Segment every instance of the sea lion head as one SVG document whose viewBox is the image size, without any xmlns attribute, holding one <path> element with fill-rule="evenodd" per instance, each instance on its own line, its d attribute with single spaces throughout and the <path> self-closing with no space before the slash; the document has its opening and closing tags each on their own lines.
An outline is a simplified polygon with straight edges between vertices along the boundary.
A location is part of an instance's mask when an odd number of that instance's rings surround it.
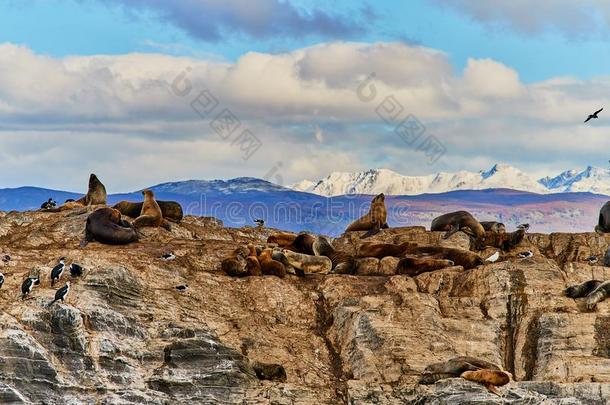
<svg viewBox="0 0 610 405">
<path fill-rule="evenodd" d="M 374 197 L 374 198 L 372 202 L 374 203 L 379 202 L 383 202 L 385 201 L 385 197 L 384 193 L 381 193 Z"/>
<path fill-rule="evenodd" d="M 94 173 L 91 173 L 90 176 L 89 181 L 89 185 L 93 185 L 101 182 L 99 180 L 97 177 Z"/>
<path fill-rule="evenodd" d="M 146 198 L 147 196 L 149 197 L 153 197 L 154 199 L 154 195 L 153 191 L 148 189 L 144 189 L 142 192 L 142 196 L 143 194 Z"/>
</svg>

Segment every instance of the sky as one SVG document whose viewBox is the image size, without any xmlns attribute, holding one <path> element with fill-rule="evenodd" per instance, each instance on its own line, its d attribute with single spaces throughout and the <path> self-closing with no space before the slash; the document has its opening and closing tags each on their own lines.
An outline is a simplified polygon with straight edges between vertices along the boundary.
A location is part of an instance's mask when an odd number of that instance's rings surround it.
<svg viewBox="0 0 610 405">
<path fill-rule="evenodd" d="M 166 181 L 252 176 L 287 185 L 304 179 L 317 180 L 332 172 L 387 168 L 406 175 L 423 175 L 440 171 L 485 170 L 497 162 L 513 165 L 536 176 L 555 175 L 564 170 L 588 166 L 609 166 L 610 81 L 610 2 L 603 0 L 551 0 L 535 5 L 524 0 L 382 0 L 375 1 L 235 0 L 0 0 L 0 187 L 39 186 L 83 192 L 89 173 L 95 171 L 111 192 L 130 191 Z M 600 119 L 582 124 L 588 114 L 608 104 Z"/>
</svg>

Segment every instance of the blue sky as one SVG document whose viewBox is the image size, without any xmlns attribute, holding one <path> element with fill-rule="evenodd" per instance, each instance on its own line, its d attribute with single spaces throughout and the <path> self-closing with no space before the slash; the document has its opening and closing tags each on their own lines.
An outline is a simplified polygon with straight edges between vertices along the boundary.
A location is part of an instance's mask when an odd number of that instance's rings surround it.
<svg viewBox="0 0 610 405">
<path fill-rule="evenodd" d="M 337 38 L 365 42 L 390 41 L 406 41 L 445 51 L 457 69 L 463 68 L 468 58 L 492 58 L 515 68 L 526 83 L 556 76 L 571 75 L 585 79 L 593 76 L 606 74 L 610 58 L 610 48 L 607 36 L 583 39 L 567 37 L 555 29 L 532 35 L 502 27 L 491 28 L 454 9 L 441 6 L 430 0 L 384 0 L 361 3 L 343 0 L 330 2 L 301 0 L 291 2 L 305 12 L 318 9 L 346 18 L 361 26 L 363 32 Z M 132 52 L 160 52 L 178 55 L 206 56 L 234 60 L 248 51 L 271 52 L 282 52 L 310 46 L 330 38 L 315 34 L 302 37 L 253 38 L 240 34 L 227 35 L 219 40 L 203 40 L 195 38 L 183 29 L 162 18 L 159 11 L 126 7 L 119 1 L 73 0 L 33 0 L 26 3 L 6 0 L 0 4 L 0 41 L 26 45 L 38 52 L 55 56 L 107 54 L 122 54 Z M 360 11 L 368 7 L 374 16 L 369 21 L 362 18 Z"/>
<path fill-rule="evenodd" d="M 604 118 L 582 126 L 586 114 L 610 101 L 610 48 L 610 6 L 598 0 L 554 0 L 533 5 L 524 0 L 381 0 L 377 1 L 233 0 L 33 0 L 28 2 L 5 0 L 0 6 L 0 186 L 34 185 L 78 189 L 91 170 L 116 179 L 110 190 L 127 191 L 160 182 L 192 178 L 264 177 L 274 165 L 281 162 L 283 183 L 319 178 L 333 171 L 350 171 L 381 167 L 412 175 L 446 171 L 487 169 L 496 162 L 511 164 L 536 175 L 553 175 L 563 170 L 591 165 L 607 167 L 609 145 Z M 238 143 L 220 139 L 210 125 L 214 117 L 199 118 L 191 107 L 192 98 L 205 88 L 212 92 L 220 108 L 229 108 L 264 146 L 251 160 L 241 157 Z M 406 144 L 394 130 L 398 122 L 386 123 L 376 113 L 388 96 L 400 103 L 402 119 L 411 113 L 426 126 L 426 137 L 432 135 L 447 149 L 442 159 L 431 165 L 415 144 Z M 356 97 L 357 86 L 374 71 L 377 99 L 365 103 Z M 193 90 L 186 98 L 171 93 L 172 83 L 187 68 Z M 88 167 L 79 163 L 86 154 Z"/>
</svg>

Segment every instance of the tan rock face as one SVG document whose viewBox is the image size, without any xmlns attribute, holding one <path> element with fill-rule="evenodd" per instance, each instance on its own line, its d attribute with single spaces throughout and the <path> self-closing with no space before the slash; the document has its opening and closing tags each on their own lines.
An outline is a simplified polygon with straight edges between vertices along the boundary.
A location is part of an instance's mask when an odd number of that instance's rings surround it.
<svg viewBox="0 0 610 405">
<path fill-rule="evenodd" d="M 79 249 L 87 213 L 10 213 L 0 214 L 0 255 L 9 254 L 12 260 L 1 269 L 7 279 L 0 291 L 0 403 L 272 403 L 276 404 L 537 403 L 607 403 L 610 399 L 610 301 L 599 303 L 595 312 L 587 312 L 583 302 L 562 296 L 563 288 L 592 278 L 610 278 L 608 268 L 587 265 L 585 259 L 592 254 L 603 256 L 610 239 L 596 234 L 528 235 L 520 248 L 501 256 L 499 261 L 466 271 L 457 266 L 413 277 L 391 275 L 398 259 L 360 259 L 357 275 L 322 275 L 231 278 L 220 272 L 220 261 L 242 243 L 264 244 L 271 231 L 257 228 L 228 229 L 213 219 L 187 217 L 170 231 L 146 228 L 140 242 L 120 247 L 93 243 Z M 442 380 L 430 387 L 416 384 L 425 366 L 460 355 L 474 356 L 497 364 L 514 376 L 515 381 L 500 389 L 506 395 L 500 399 L 475 383 L 459 379 Z M 365 241 L 393 243 L 406 242 L 467 248 L 470 240 L 460 232 L 443 241 L 442 234 L 416 227 L 384 230 Z M 85 267 L 84 277 L 73 279 L 67 303 L 50 306 L 55 290 L 50 287 L 50 270 L 62 256 Z M 20 300 L 20 286 L 25 276 L 39 270 L 42 281 L 27 300 Z M 354 232 L 334 241 L 335 247 L 356 253 L 362 233 Z M 259 371 L 261 363 L 271 371 L 282 367 L 286 375 L 272 381 Z M 515 255 L 522 250 L 533 250 L 534 257 L 522 260 Z M 161 254 L 172 251 L 178 258 L 162 261 Z M 190 286 L 183 294 L 174 287 L 183 284 Z M 70 278 L 67 270 L 56 288 Z"/>
</svg>

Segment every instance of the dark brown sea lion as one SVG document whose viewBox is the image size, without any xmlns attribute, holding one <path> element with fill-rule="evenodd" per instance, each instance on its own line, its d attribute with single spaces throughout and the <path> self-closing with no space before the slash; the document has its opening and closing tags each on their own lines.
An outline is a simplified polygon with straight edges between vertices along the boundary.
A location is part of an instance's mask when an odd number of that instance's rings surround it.
<svg viewBox="0 0 610 405">
<path fill-rule="evenodd" d="M 463 372 L 460 376 L 464 379 L 482 384 L 491 392 L 497 395 L 500 395 L 495 387 L 506 385 L 510 382 L 510 378 L 509 374 L 503 371 L 499 370 L 481 369 L 482 370 L 471 371 L 467 371 Z"/>
<path fill-rule="evenodd" d="M 331 260 L 333 273 L 338 274 L 353 274 L 356 270 L 356 261 L 354 257 L 346 252 L 340 251 L 335 249 L 327 238 L 323 236 L 318 236 L 313 246 L 314 254 L 327 257 Z"/>
<path fill-rule="evenodd" d="M 345 232 L 356 231 L 368 231 L 361 238 L 365 238 L 373 235 L 377 233 L 382 229 L 388 228 L 387 221 L 387 211 L 385 205 L 385 195 L 382 193 L 373 198 L 368 213 L 363 216 L 349 225 L 345 231 Z"/>
<path fill-rule="evenodd" d="M 267 237 L 267 244 L 277 244 L 281 248 L 287 248 L 290 244 L 291 246 L 298 235 L 293 233 L 287 232 L 277 232 Z"/>
<path fill-rule="evenodd" d="M 466 211 L 457 211 L 450 213 L 444 214 L 434 219 L 431 225 L 431 231 L 446 231 L 444 238 L 447 239 L 456 232 L 461 231 L 469 235 L 475 241 L 475 248 L 480 248 L 485 236 L 485 231 L 483 227 L 471 214 Z"/>
<path fill-rule="evenodd" d="M 106 244 L 117 245 L 127 244 L 138 240 L 138 236 L 134 227 L 126 221 L 122 220 L 120 212 L 111 208 L 99 208 L 88 216 L 85 231 L 85 239 L 81 242 L 81 246 L 85 246 L 88 242 L 95 241 Z"/>
<path fill-rule="evenodd" d="M 432 257 L 424 257 L 406 256 L 399 261 L 396 268 L 396 274 L 401 275 L 406 275 L 414 277 L 420 274 L 454 266 L 454 261 L 443 259 L 436 259 Z"/>
<path fill-rule="evenodd" d="M 419 382 L 421 384 L 432 384 L 441 379 L 447 378 L 460 377 L 465 371 L 475 371 L 485 369 L 500 371 L 500 368 L 492 363 L 469 356 L 459 356 L 444 362 L 432 364 L 426 367 Z"/>
<path fill-rule="evenodd" d="M 420 256 L 424 255 L 428 255 L 438 259 L 444 259 L 453 261 L 457 265 L 461 266 L 467 270 L 478 266 L 484 263 L 484 260 L 477 254 L 467 250 L 454 248 L 450 248 L 438 246 L 409 246 L 406 250 L 407 254 Z"/>
<path fill-rule="evenodd" d="M 308 255 L 314 255 L 313 249 L 312 247 L 315 240 L 314 236 L 306 233 L 294 234 L 286 232 L 279 232 L 267 237 L 267 244 L 276 244 L 280 247 L 287 250 Z"/>
<path fill-rule="evenodd" d="M 246 258 L 246 268 L 248 276 L 259 276 L 263 275 L 262 270 L 260 263 L 258 259 L 257 251 L 254 245 L 250 244 L 248 246 L 249 254 Z"/>
<path fill-rule="evenodd" d="M 180 222 L 183 218 L 183 211 L 181 206 L 179 203 L 172 201 L 164 201 L 156 200 L 161 210 L 163 218 L 175 222 Z M 117 209 L 124 215 L 133 218 L 140 216 L 144 202 L 137 202 L 121 201 L 112 207 Z"/>
<path fill-rule="evenodd" d="M 91 173 L 89 178 L 88 191 L 86 195 L 75 201 L 75 202 L 85 206 L 94 205 L 105 205 L 107 201 L 107 193 L 105 187 L 97 177 L 95 174 Z"/>
<path fill-rule="evenodd" d="M 157 227 L 161 226 L 168 230 L 172 230 L 168 222 L 164 220 L 161 209 L 154 197 L 154 193 L 150 190 L 147 189 L 142 191 L 144 198 L 142 209 L 139 216 L 133 221 L 133 225 L 138 229 L 144 227 Z"/>
<path fill-rule="evenodd" d="M 602 233 L 610 233 L 610 200 L 601 207 L 598 220 L 598 224 L 595 227 L 595 232 Z"/>
<path fill-rule="evenodd" d="M 358 258 L 373 257 L 380 259 L 384 257 L 390 256 L 395 257 L 402 257 L 405 253 L 408 248 L 413 248 L 417 246 L 415 243 L 409 242 L 405 242 L 401 244 L 381 243 L 364 243 L 360 245 L 357 256 Z"/>
<path fill-rule="evenodd" d="M 492 231 L 498 233 L 503 233 L 507 230 L 504 224 L 500 222 L 494 221 L 483 221 L 479 223 L 483 226 L 483 227 L 486 232 L 488 231 Z"/>
<path fill-rule="evenodd" d="M 221 263 L 221 270 L 230 276 L 235 277 L 244 277 L 249 275 L 248 266 L 246 259 L 250 254 L 249 249 L 245 246 L 240 246 L 234 250 L 230 256 L 223 259 Z M 250 267 L 252 264 L 250 262 Z"/>
</svg>

